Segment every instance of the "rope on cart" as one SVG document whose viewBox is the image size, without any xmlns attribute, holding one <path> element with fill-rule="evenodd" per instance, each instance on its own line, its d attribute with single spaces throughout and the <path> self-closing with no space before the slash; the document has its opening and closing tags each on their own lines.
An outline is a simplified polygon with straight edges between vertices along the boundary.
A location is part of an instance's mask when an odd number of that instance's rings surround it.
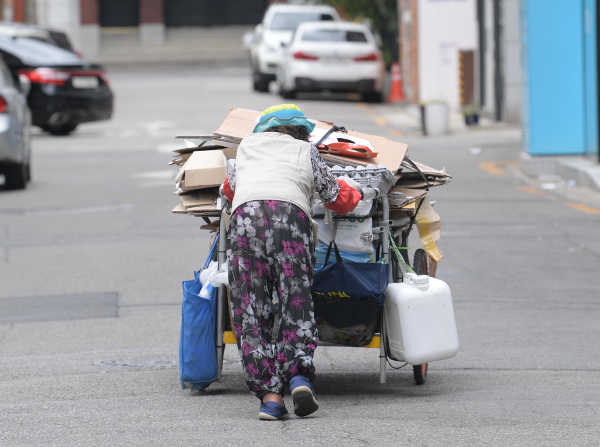
<svg viewBox="0 0 600 447">
<path fill-rule="evenodd" d="M 394 239 L 392 235 L 390 233 L 389 237 L 390 241 L 390 247 L 394 252 L 395 255 L 398 262 L 403 265 L 406 270 L 410 273 L 415 273 L 415 272 L 412 268 L 404 259 L 400 252 L 401 249 L 407 250 L 411 248 L 409 247 L 403 247 L 405 246 L 400 247 L 396 246 L 395 240 Z"/>
<path fill-rule="evenodd" d="M 395 367 L 391 364 L 390 359 L 387 355 L 386 358 L 388 364 L 392 369 L 397 370 L 401 369 L 408 365 L 409 364 L 405 362 L 403 365 L 399 367 Z"/>
</svg>

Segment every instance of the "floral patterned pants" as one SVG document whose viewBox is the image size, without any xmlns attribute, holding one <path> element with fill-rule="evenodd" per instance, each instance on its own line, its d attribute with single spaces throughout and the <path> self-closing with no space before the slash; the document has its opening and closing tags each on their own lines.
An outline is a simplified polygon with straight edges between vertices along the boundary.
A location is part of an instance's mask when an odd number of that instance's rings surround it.
<svg viewBox="0 0 600 447">
<path fill-rule="evenodd" d="M 234 329 L 249 391 L 261 399 L 270 392 L 284 394 L 285 387 L 294 375 L 302 375 L 314 381 L 313 355 L 318 342 L 314 310 L 311 296 L 312 272 L 314 265 L 314 243 L 310 218 L 297 206 L 284 201 L 250 201 L 237 208 L 231 218 L 227 244 L 228 249 L 229 279 Z M 272 343 L 272 332 L 275 321 L 280 325 L 273 350 Z"/>
</svg>

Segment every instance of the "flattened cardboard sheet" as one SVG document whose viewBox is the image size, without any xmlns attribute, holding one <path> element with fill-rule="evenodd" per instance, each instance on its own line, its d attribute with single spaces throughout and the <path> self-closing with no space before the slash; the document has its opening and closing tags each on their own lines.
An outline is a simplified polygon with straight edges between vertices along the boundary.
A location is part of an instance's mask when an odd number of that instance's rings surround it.
<svg viewBox="0 0 600 447">
<path fill-rule="evenodd" d="M 180 195 L 183 205 L 187 208 L 201 206 L 210 206 L 214 205 L 216 206 L 218 198 L 218 189 L 215 188 L 196 190 L 190 193 Z"/>
<path fill-rule="evenodd" d="M 184 204 L 180 202 L 172 211 L 175 214 L 187 214 L 187 211 L 183 205 Z"/>
<path fill-rule="evenodd" d="M 390 207 L 394 207 L 403 206 L 409 203 L 412 203 L 419 199 L 423 198 L 427 195 L 427 191 L 420 189 L 411 189 L 395 186 L 389 191 L 388 195 L 390 202 Z M 399 204 L 394 202 L 400 202 Z"/>
<path fill-rule="evenodd" d="M 348 135 L 354 136 L 368 140 L 379 155 L 375 158 L 369 159 L 363 159 L 345 156 L 329 155 L 333 159 L 337 159 L 350 161 L 359 165 L 378 164 L 382 163 L 393 172 L 397 172 L 408 150 L 408 145 L 373 135 L 366 134 L 349 130 Z M 214 133 L 215 135 L 237 139 L 241 139 L 250 134 L 256 125 L 256 119 L 260 116 L 260 112 L 246 109 L 232 108 L 222 124 Z M 311 119 L 310 121 L 315 123 L 318 128 L 328 130 L 332 127 L 331 123 Z M 223 144 L 222 140 L 217 143 Z"/>
</svg>

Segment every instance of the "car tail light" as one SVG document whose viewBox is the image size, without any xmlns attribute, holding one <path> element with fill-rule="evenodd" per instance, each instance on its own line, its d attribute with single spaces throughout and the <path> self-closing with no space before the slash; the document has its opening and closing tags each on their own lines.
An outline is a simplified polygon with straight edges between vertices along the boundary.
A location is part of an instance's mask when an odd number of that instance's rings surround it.
<svg viewBox="0 0 600 447">
<path fill-rule="evenodd" d="M 312 60 L 318 60 L 318 57 L 305 53 L 301 51 L 297 51 L 299 52 L 295 52 L 293 55 L 295 59 Z"/>
<path fill-rule="evenodd" d="M 70 72 L 62 71 L 50 68 L 39 68 L 32 70 L 22 70 L 18 72 L 19 75 L 23 75 L 27 77 L 30 81 L 32 83 L 51 85 L 63 86 L 70 77 Z"/>
<path fill-rule="evenodd" d="M 98 75 L 103 81 L 106 85 L 109 85 L 109 79 L 107 73 L 103 71 L 100 71 L 98 74 Z"/>
<path fill-rule="evenodd" d="M 0 113 L 4 113 L 8 112 L 8 104 L 5 99 L 1 94 L 0 97 Z"/>
<path fill-rule="evenodd" d="M 375 61 L 379 60 L 379 57 L 377 53 L 371 53 L 371 54 L 364 56 L 354 58 L 354 61 L 358 62 L 365 61 Z"/>
</svg>

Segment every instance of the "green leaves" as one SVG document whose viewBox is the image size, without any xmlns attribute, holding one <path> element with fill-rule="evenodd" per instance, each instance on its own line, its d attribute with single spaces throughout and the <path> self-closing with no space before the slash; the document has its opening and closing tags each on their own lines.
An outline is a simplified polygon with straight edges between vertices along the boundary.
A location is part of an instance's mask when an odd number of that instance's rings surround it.
<svg viewBox="0 0 600 447">
<path fill-rule="evenodd" d="M 346 16 L 350 20 L 360 21 L 365 18 L 369 20 L 372 31 L 380 36 L 383 45 L 384 58 L 388 67 L 392 62 L 398 59 L 398 33 L 399 35 L 397 4 L 397 0 L 324 0 L 329 4 L 335 7 L 339 11 L 342 16 Z"/>
</svg>

